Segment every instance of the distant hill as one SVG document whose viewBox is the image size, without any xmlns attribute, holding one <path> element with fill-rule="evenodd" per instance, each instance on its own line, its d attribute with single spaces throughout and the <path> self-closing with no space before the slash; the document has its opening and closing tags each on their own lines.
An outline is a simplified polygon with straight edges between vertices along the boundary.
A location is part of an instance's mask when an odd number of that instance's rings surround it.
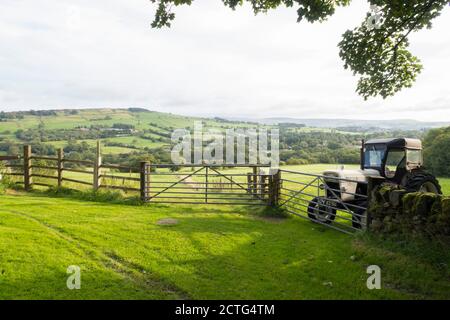
<svg viewBox="0 0 450 320">
<path fill-rule="evenodd" d="M 171 145 L 171 133 L 176 129 L 186 129 L 193 130 L 195 122 L 201 122 L 204 128 L 212 128 L 224 130 L 234 128 L 244 128 L 257 127 L 259 123 L 250 123 L 239 121 L 231 121 L 221 118 L 210 118 L 192 117 L 154 111 L 134 107 L 118 109 L 107 108 L 99 109 L 76 109 L 38 110 L 5 112 L 0 111 L 0 154 L 18 154 L 18 146 L 25 144 L 41 144 L 49 147 L 44 152 L 54 152 L 53 148 L 64 148 L 74 143 L 84 143 L 90 146 L 95 146 L 98 139 L 102 142 L 104 154 L 127 154 L 157 148 L 163 148 Z"/>
<path fill-rule="evenodd" d="M 418 130 L 450 126 L 450 122 L 425 122 L 407 119 L 383 120 L 328 119 L 314 119 L 308 118 L 304 119 L 285 117 L 257 118 L 229 117 L 225 118 L 219 117 L 192 117 L 152 111 L 142 108 L 125 108 L 121 109 L 77 109 L 55 110 L 38 110 L 10 112 L 0 112 L 1 129 L 13 131 L 19 129 L 37 128 L 41 122 L 48 128 L 72 128 L 77 126 L 104 125 L 111 125 L 116 122 L 131 124 L 144 130 L 150 123 L 169 129 L 192 126 L 194 121 L 202 121 L 210 126 L 226 128 L 231 127 L 247 127 L 259 124 L 274 125 L 280 124 L 284 126 L 300 127 L 340 129 L 344 131 L 362 132 L 367 131 L 373 132 L 391 130 Z"/>
<path fill-rule="evenodd" d="M 366 120 L 344 119 L 301 119 L 295 118 L 275 117 L 273 118 L 252 119 L 238 118 L 229 118 L 232 120 L 251 121 L 271 125 L 282 123 L 287 123 L 302 124 L 309 127 L 326 128 L 351 128 L 365 130 L 370 129 L 371 131 L 395 130 L 417 130 L 441 127 L 446 126 L 450 126 L 450 122 L 425 122 L 407 119 L 383 120 Z"/>
</svg>

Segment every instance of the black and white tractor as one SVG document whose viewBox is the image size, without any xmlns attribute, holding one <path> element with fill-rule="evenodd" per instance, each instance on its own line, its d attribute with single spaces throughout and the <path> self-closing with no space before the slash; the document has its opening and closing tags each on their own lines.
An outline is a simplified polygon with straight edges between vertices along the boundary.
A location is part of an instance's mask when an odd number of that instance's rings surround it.
<svg viewBox="0 0 450 320">
<path fill-rule="evenodd" d="M 354 170 L 343 169 L 339 170 L 328 170 L 323 172 L 323 176 L 325 196 L 317 197 L 310 201 L 308 208 L 308 215 L 310 219 L 323 223 L 329 224 L 335 219 L 337 210 L 344 209 L 353 213 L 352 218 L 353 227 L 360 228 L 367 226 L 367 217 L 366 213 L 368 194 L 368 183 L 370 178 L 378 184 L 387 183 L 399 185 L 409 192 L 426 192 L 441 194 L 441 188 L 436 178 L 431 174 L 425 171 L 423 164 L 422 143 L 419 139 L 399 138 L 391 139 L 373 139 L 362 143 L 361 154 L 361 164 L 360 169 Z"/>
</svg>

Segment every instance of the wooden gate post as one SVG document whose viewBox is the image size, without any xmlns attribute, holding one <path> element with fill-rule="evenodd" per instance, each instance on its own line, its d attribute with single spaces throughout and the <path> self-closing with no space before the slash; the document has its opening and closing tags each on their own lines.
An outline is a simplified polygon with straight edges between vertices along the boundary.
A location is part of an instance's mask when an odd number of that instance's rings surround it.
<svg viewBox="0 0 450 320">
<path fill-rule="evenodd" d="M 23 149 L 24 151 L 23 159 L 24 163 L 24 187 L 26 191 L 30 191 L 31 190 L 32 182 L 32 178 L 31 157 L 31 146 L 29 145 L 25 145 Z"/>
<path fill-rule="evenodd" d="M 275 193 L 274 206 L 278 206 L 279 204 L 280 195 L 281 191 L 281 173 L 280 169 L 276 169 L 276 173 L 275 173 L 274 177 Z"/>
<path fill-rule="evenodd" d="M 96 156 L 94 163 L 93 174 L 93 188 L 94 190 L 98 190 L 101 184 L 100 178 L 101 174 L 101 167 L 102 161 L 100 149 L 100 141 L 97 141 Z"/>
<path fill-rule="evenodd" d="M 269 205 L 272 206 L 278 206 L 280 197 L 281 187 L 281 171 L 278 169 L 274 169 L 277 171 L 273 173 L 273 169 L 270 170 L 269 181 Z"/>
<path fill-rule="evenodd" d="M 269 172 L 268 181 L 268 204 L 269 206 L 273 206 L 274 204 L 274 179 L 272 174 L 270 173 Z"/>
<path fill-rule="evenodd" d="M 265 175 L 261 175 L 260 180 L 261 185 L 260 186 L 260 195 L 261 199 L 264 199 L 266 194 L 266 180 L 267 176 Z"/>
<path fill-rule="evenodd" d="M 209 168 L 207 165 L 205 168 L 206 175 L 205 176 L 205 203 L 208 203 L 208 195 L 209 181 L 208 176 L 209 172 Z M 214 185 L 213 186 L 214 188 Z"/>
<path fill-rule="evenodd" d="M 252 193 L 252 175 L 251 173 L 247 173 L 247 193 L 250 194 Z"/>
<path fill-rule="evenodd" d="M 254 166 L 253 169 L 253 196 L 256 197 L 257 197 L 258 191 L 258 181 L 257 177 L 258 171 L 257 172 L 258 167 Z"/>
<path fill-rule="evenodd" d="M 150 187 L 149 185 L 150 177 L 149 179 L 150 171 L 150 163 L 145 161 L 141 161 L 143 162 L 140 162 L 140 197 L 143 202 L 148 202 L 149 200 Z"/>
<path fill-rule="evenodd" d="M 62 186 L 62 179 L 63 171 L 64 163 L 63 165 L 64 152 L 62 148 L 58 149 L 58 163 L 57 167 L 58 175 L 58 188 L 61 188 Z"/>
</svg>

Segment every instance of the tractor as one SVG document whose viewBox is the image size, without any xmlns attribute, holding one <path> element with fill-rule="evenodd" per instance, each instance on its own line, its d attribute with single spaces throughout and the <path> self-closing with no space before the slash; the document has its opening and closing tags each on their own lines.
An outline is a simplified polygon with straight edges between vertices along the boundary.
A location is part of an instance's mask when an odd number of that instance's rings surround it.
<svg viewBox="0 0 450 320">
<path fill-rule="evenodd" d="M 352 212 L 352 225 L 356 228 L 364 228 L 367 224 L 367 217 L 366 210 L 368 203 L 368 187 L 370 178 L 372 186 L 386 183 L 400 186 L 408 192 L 426 192 L 441 194 L 441 188 L 436 178 L 425 170 L 423 166 L 422 143 L 419 139 L 399 138 L 377 139 L 362 141 L 360 165 L 360 170 L 347 170 L 343 168 L 339 170 L 328 170 L 323 172 L 324 185 L 320 187 L 325 190 L 325 196 L 316 197 L 308 203 L 308 216 L 311 220 L 322 223 L 329 224 L 333 222 L 336 216 L 336 211 L 342 209 Z"/>
</svg>

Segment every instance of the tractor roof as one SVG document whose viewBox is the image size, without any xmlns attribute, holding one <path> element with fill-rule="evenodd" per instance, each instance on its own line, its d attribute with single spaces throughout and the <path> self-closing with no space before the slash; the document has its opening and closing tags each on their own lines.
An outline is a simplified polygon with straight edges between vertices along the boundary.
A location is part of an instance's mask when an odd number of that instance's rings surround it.
<svg viewBox="0 0 450 320">
<path fill-rule="evenodd" d="M 401 148 L 418 149 L 422 149 L 422 144 L 421 140 L 417 139 L 405 138 L 389 138 L 387 139 L 372 139 L 365 142 L 366 146 L 368 144 L 384 144 L 388 147 L 396 148 L 395 147 Z"/>
</svg>

